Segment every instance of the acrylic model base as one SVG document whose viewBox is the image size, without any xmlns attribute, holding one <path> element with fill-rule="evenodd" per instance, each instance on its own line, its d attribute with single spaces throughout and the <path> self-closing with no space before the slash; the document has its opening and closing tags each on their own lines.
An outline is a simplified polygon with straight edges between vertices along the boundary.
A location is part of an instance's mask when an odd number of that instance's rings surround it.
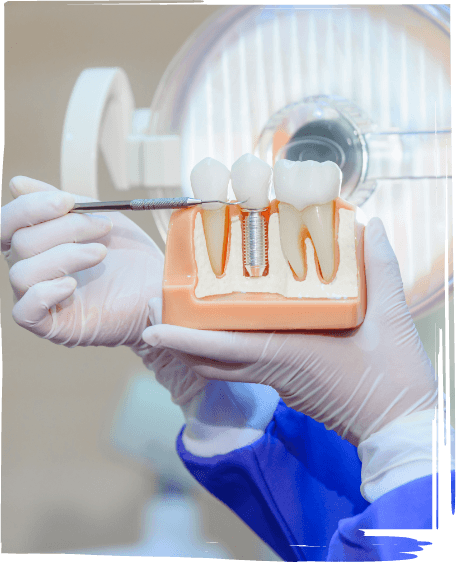
<svg viewBox="0 0 456 562">
<path fill-rule="evenodd" d="M 347 329 L 356 327 L 362 323 L 366 309 L 366 290 L 363 243 L 364 235 L 364 226 L 355 220 L 354 228 L 357 286 L 357 296 L 348 298 L 287 298 L 279 294 L 260 292 L 248 293 L 236 292 L 228 294 L 208 296 L 196 298 L 195 291 L 198 281 L 194 236 L 196 219 L 201 210 L 200 206 L 191 208 L 175 211 L 170 220 L 166 250 L 163 290 L 163 323 L 199 329 L 242 331 L 254 331 Z M 335 202 L 335 251 L 336 273 L 339 266 L 340 254 L 338 245 L 339 213 L 340 209 L 352 210 L 356 218 L 356 207 L 339 198 Z M 226 211 L 230 218 L 227 224 L 241 214 L 238 206 L 228 207 Z M 278 211 L 277 201 L 273 201 L 268 212 L 271 217 Z M 226 261 L 229 260 L 231 236 L 228 231 L 228 239 Z"/>
</svg>

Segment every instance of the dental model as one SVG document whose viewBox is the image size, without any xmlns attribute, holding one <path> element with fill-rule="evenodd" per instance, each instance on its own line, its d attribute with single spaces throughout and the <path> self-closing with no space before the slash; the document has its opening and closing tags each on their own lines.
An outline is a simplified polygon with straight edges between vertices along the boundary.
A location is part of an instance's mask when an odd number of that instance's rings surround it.
<svg viewBox="0 0 456 562">
<path fill-rule="evenodd" d="M 240 204 L 242 211 L 243 244 L 244 266 L 250 277 L 261 277 L 265 272 L 267 265 L 267 232 L 266 217 L 262 214 L 269 206 L 269 187 L 272 174 L 272 170 L 268 164 L 251 154 L 244 154 L 232 166 L 231 175 L 232 187 L 237 200 L 246 202 Z"/>
<path fill-rule="evenodd" d="M 207 203 L 202 205 L 202 219 L 209 258 L 214 274 L 218 276 L 222 274 L 224 265 L 224 259 L 228 235 L 228 208 L 221 203 Z M 190 180 L 195 197 L 199 199 L 227 201 L 228 187 L 230 176 L 230 172 L 227 167 L 217 160 L 207 157 L 197 164 L 193 169 L 190 176 Z"/>
<path fill-rule="evenodd" d="M 303 240 L 303 229 L 307 229 L 316 251 L 323 279 L 328 283 L 333 276 L 335 267 L 334 228 L 335 200 L 339 197 L 342 175 L 338 166 L 333 162 L 297 161 L 279 160 L 274 167 L 274 182 L 276 195 L 278 202 L 281 246 L 284 254 L 298 279 L 303 280 L 306 275 L 306 267 Z"/>
<path fill-rule="evenodd" d="M 334 162 L 295 162 L 281 160 L 276 163 L 273 172 L 269 165 L 249 153 L 234 162 L 231 171 L 232 188 L 239 204 L 228 207 L 200 206 L 174 211 L 169 225 L 163 288 L 163 322 L 200 329 L 263 330 L 344 329 L 356 327 L 363 321 L 366 307 L 366 294 L 363 252 L 363 225 L 354 206 L 340 199 L 341 171 Z M 222 163 L 207 157 L 191 171 L 191 183 L 196 199 L 227 201 L 230 172 Z M 269 202 L 269 187 L 273 175 L 276 199 Z"/>
</svg>

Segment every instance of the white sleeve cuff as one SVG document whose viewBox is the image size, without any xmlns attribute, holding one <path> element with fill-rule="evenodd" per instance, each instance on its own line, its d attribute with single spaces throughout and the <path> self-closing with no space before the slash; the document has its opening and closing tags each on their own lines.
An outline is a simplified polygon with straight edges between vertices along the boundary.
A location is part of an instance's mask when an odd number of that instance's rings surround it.
<svg viewBox="0 0 456 562">
<path fill-rule="evenodd" d="M 248 445 L 261 438 L 266 428 L 273 416 L 279 400 L 279 394 L 273 389 L 264 385 L 243 383 L 232 383 L 220 381 L 211 381 L 187 404 L 181 406 L 186 420 L 186 426 L 182 439 L 185 448 L 193 455 L 206 458 L 225 454 Z"/>
<path fill-rule="evenodd" d="M 388 492 L 413 480 L 432 474 L 432 421 L 435 415 L 435 410 L 431 409 L 410 414 L 387 425 L 379 431 L 374 433 L 358 446 L 358 455 L 362 463 L 361 481 L 361 493 L 367 501 L 372 502 Z M 452 462 L 454 467 L 454 458 Z"/>
<path fill-rule="evenodd" d="M 264 435 L 264 430 L 250 428 L 222 427 L 211 426 L 195 421 L 191 425 L 190 431 L 188 424 L 182 437 L 183 444 L 188 451 L 195 456 L 208 458 L 218 455 L 223 455 L 253 443 Z"/>
</svg>

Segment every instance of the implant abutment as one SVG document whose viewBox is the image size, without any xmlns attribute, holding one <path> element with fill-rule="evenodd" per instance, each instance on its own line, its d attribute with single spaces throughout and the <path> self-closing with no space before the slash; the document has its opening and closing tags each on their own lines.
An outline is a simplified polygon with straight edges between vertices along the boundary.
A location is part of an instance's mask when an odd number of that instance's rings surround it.
<svg viewBox="0 0 456 562">
<path fill-rule="evenodd" d="M 267 275 L 269 269 L 268 264 L 268 208 L 260 209 L 249 209 L 241 208 L 242 239 L 244 272 L 249 277 L 261 277 Z"/>
</svg>

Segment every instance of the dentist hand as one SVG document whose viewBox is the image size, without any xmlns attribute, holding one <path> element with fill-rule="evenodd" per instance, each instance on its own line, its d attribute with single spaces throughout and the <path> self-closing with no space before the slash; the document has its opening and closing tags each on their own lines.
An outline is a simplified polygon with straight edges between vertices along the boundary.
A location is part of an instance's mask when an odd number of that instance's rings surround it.
<svg viewBox="0 0 456 562">
<path fill-rule="evenodd" d="M 9 185 L 15 200 L 2 208 L 2 250 L 10 268 L 10 278 L 17 302 L 12 311 L 16 322 L 39 336 L 67 346 L 86 345 L 128 345 L 155 374 L 157 381 L 168 389 L 174 402 L 182 407 L 189 427 L 203 419 L 207 427 L 218 425 L 243 428 L 253 424 L 249 437 L 272 416 L 276 403 L 269 389 L 257 392 L 252 389 L 239 389 L 247 385 L 212 384 L 209 393 L 202 392 L 208 381 L 195 373 L 168 350 L 152 348 L 143 342 L 141 335 L 148 322 L 150 298 L 152 323 L 161 323 L 161 303 L 163 256 L 153 241 L 134 223 L 120 213 L 98 214 L 83 214 L 69 213 L 75 202 L 89 199 L 66 193 L 42 182 L 24 177 L 15 177 Z M 252 399 L 245 398 L 249 393 L 256 396 L 261 395 L 261 415 L 257 414 Z M 211 398 L 218 404 L 213 413 L 207 404 Z M 218 403 L 225 395 L 222 416 Z"/>
<path fill-rule="evenodd" d="M 276 389 L 287 405 L 323 423 L 356 446 L 389 423 L 410 413 L 433 408 L 437 402 L 437 384 L 432 366 L 424 350 L 406 304 L 398 263 L 381 221 L 373 218 L 365 229 L 365 258 L 368 308 L 362 326 L 350 332 L 321 334 L 311 333 L 253 333 L 202 331 L 168 325 L 158 325 L 147 328 L 143 334 L 144 341 L 152 346 L 174 350 L 195 373 L 208 379 L 257 383 L 270 386 Z"/>
<path fill-rule="evenodd" d="M 260 385 L 228 382 L 215 380 L 211 381 L 195 373 L 193 369 L 180 360 L 180 353 L 164 348 L 154 348 L 144 342 L 134 348 L 135 353 L 140 356 L 148 369 L 154 371 L 156 380 L 169 391 L 173 402 L 180 406 L 185 419 L 185 429 L 182 435 L 183 444 L 188 452 L 199 457 L 211 457 L 224 454 L 252 443 L 261 437 L 274 414 L 279 398 L 277 394 L 272 388 Z M 162 306 L 162 299 L 158 297 L 149 300 L 151 325 L 161 324 Z"/>
<path fill-rule="evenodd" d="M 13 317 L 18 324 L 41 337 L 70 347 L 94 345 L 113 346 L 122 345 L 133 346 L 141 342 L 141 335 L 148 322 L 148 300 L 161 294 L 163 263 L 163 255 L 153 241 L 134 223 L 119 212 L 106 215 L 89 215 L 69 213 L 75 201 L 86 201 L 91 199 L 68 194 L 40 181 L 24 177 L 16 177 L 9 184 L 15 200 L 2 208 L 2 250 L 10 268 L 10 280 L 17 301 L 13 309 Z"/>
<path fill-rule="evenodd" d="M 169 390 L 175 403 L 182 405 L 187 403 L 207 385 L 206 379 L 199 377 L 167 350 L 153 349 L 142 341 L 141 335 L 149 320 L 148 301 L 154 302 L 162 290 L 163 255 L 155 244 L 140 228 L 121 213 L 97 214 L 83 214 L 69 213 L 75 201 L 86 201 L 90 199 L 66 193 L 42 182 L 24 177 L 15 177 L 9 185 L 15 200 L 2 208 L 2 250 L 10 267 L 10 278 L 17 302 L 13 309 L 13 316 L 17 323 L 43 338 L 72 347 L 78 345 L 130 346 L 141 357 L 148 368 L 154 371 L 158 381 Z"/>
</svg>

